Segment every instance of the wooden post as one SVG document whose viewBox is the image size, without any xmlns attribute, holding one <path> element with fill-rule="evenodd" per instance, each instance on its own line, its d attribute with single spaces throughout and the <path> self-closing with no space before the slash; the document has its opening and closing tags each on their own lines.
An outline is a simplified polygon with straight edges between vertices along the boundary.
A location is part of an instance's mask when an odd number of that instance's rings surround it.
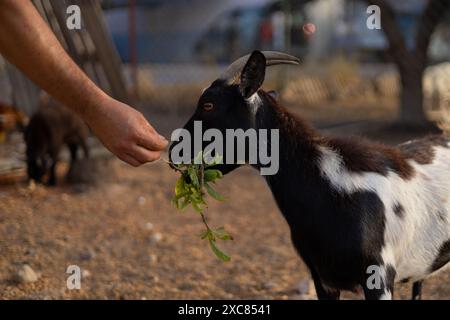
<svg viewBox="0 0 450 320">
<path fill-rule="evenodd" d="M 103 16 L 99 2 L 95 0 L 74 0 L 73 3 L 79 5 L 82 10 L 82 15 L 85 26 L 94 43 L 96 46 L 96 55 L 99 62 L 103 67 L 103 69 L 108 79 L 112 94 L 115 98 L 127 104 L 129 100 L 126 88 L 126 84 L 122 69 L 120 58 L 110 38 Z"/>
<path fill-rule="evenodd" d="M 74 60 L 96 84 L 115 98 L 125 103 L 130 103 L 127 91 L 125 78 L 122 71 L 122 65 L 118 54 L 108 32 L 101 9 L 99 0 L 32 0 L 35 6 L 43 18 L 50 26 L 58 39 Z M 12 65 L 7 65 L 7 71 L 13 89 L 12 96 L 13 104 L 29 115 L 35 111 L 39 103 L 40 89 Z M 84 26 L 84 30 L 68 30 L 66 24 L 67 15 L 66 10 L 71 3 L 80 7 Z"/>
</svg>

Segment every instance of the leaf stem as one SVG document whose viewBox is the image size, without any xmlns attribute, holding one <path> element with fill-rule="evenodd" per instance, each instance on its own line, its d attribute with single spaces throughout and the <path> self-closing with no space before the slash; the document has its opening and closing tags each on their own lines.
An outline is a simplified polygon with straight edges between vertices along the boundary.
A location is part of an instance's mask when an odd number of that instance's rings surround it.
<svg viewBox="0 0 450 320">
<path fill-rule="evenodd" d="M 171 161 L 170 160 L 163 157 L 161 157 L 161 161 L 162 160 L 168 164 L 172 169 L 178 172 L 183 173 L 183 169 L 182 171 L 180 168 L 178 168 L 176 164 L 175 164 Z"/>
<path fill-rule="evenodd" d="M 203 213 L 200 213 L 202 220 L 207 229 L 207 230 L 211 230 L 211 229 L 208 224 L 205 216 Z"/>
<path fill-rule="evenodd" d="M 204 195 L 204 167 L 203 156 L 202 159 L 199 170 L 200 189 L 200 191 L 203 197 Z"/>
</svg>

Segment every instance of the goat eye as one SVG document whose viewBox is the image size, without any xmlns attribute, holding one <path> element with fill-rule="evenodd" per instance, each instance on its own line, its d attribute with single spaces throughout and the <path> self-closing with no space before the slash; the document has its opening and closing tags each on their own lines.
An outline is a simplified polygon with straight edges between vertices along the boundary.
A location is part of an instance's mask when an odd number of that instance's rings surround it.
<svg viewBox="0 0 450 320">
<path fill-rule="evenodd" d="M 211 103 L 206 103 L 203 105 L 203 109 L 206 111 L 211 111 L 213 109 L 214 105 Z"/>
</svg>

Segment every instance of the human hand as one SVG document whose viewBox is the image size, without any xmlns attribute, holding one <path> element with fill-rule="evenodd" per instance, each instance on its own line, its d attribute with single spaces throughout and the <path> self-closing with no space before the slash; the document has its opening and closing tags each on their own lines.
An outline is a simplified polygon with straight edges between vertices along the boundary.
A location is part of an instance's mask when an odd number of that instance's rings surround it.
<svg viewBox="0 0 450 320">
<path fill-rule="evenodd" d="M 84 115 L 84 119 L 94 133 L 104 145 L 109 150 L 124 162 L 136 167 L 148 162 L 154 161 L 160 158 L 161 151 L 164 150 L 168 143 L 166 139 L 158 134 L 155 129 L 151 126 L 140 112 L 125 104 L 108 97 L 103 101 L 88 109 Z"/>
</svg>

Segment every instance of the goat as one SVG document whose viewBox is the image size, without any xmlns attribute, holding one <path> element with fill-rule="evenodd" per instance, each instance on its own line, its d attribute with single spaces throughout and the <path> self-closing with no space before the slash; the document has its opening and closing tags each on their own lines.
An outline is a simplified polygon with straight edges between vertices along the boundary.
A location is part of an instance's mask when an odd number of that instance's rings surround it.
<svg viewBox="0 0 450 320">
<path fill-rule="evenodd" d="M 42 103 L 38 110 L 31 118 L 24 132 L 24 138 L 26 145 L 27 171 L 29 179 L 33 179 L 37 182 L 43 182 L 42 180 L 45 175 L 49 174 L 47 184 L 53 187 L 56 183 L 56 175 L 55 170 L 58 160 L 58 156 L 64 144 L 67 144 L 70 152 L 72 166 L 77 158 L 77 151 L 80 145 L 83 150 L 85 158 L 89 158 L 89 153 L 87 142 L 89 130 L 82 120 L 66 107 L 52 99 L 46 103 Z"/>
<path fill-rule="evenodd" d="M 201 121 L 204 129 L 214 128 L 224 133 L 226 129 L 279 129 L 279 169 L 276 174 L 264 176 L 282 214 L 289 225 L 293 245 L 309 269 L 319 299 L 339 299 L 342 290 L 353 291 L 362 287 L 366 299 L 392 299 L 396 281 L 414 281 L 413 298 L 420 298 L 422 280 L 447 264 L 450 258 L 450 139 L 442 135 L 409 142 L 395 148 L 357 138 L 339 138 L 322 135 L 306 122 L 280 106 L 273 97 L 261 89 L 265 76 L 266 66 L 283 63 L 297 63 L 297 58 L 279 53 L 254 51 L 251 55 L 238 59 L 202 93 L 195 112 L 183 128 L 193 134 L 194 121 Z M 225 174 L 241 165 L 221 163 L 215 166 Z M 369 281 L 376 269 L 379 280 L 378 284 Z M 171 150 L 181 141 L 173 141 Z M 260 164 L 251 165 L 259 170 Z"/>
</svg>

